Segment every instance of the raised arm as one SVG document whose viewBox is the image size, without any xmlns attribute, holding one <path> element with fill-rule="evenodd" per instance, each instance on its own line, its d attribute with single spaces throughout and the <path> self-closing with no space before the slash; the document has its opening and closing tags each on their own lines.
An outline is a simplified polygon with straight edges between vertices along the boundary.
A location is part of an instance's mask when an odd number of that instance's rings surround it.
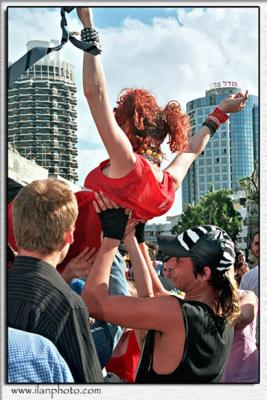
<svg viewBox="0 0 267 400">
<path fill-rule="evenodd" d="M 139 248 L 145 261 L 146 267 L 150 276 L 150 279 L 152 283 L 153 292 L 154 296 L 156 296 L 169 295 L 170 293 L 163 286 L 153 266 L 149 253 L 148 248 L 145 242 L 144 231 L 145 227 L 145 223 L 141 222 L 140 221 L 136 227 L 136 232 L 135 236 L 136 236 L 138 242 Z"/>
<path fill-rule="evenodd" d="M 183 319 L 179 304 L 174 297 L 169 296 L 138 298 L 130 296 L 113 296 L 108 293 L 109 278 L 112 261 L 123 236 L 122 232 L 125 229 L 126 223 L 121 210 L 110 210 L 106 214 L 100 213 L 102 223 L 104 238 L 89 274 L 89 278 L 83 289 L 82 297 L 88 307 L 91 316 L 101 320 L 110 322 L 114 324 L 136 329 L 151 329 L 169 333 L 170 327 L 177 326 L 177 330 L 182 328 L 183 333 Z M 114 223 L 111 223 L 110 216 L 114 219 Z"/>
<path fill-rule="evenodd" d="M 166 169 L 172 176 L 176 184 L 176 190 L 180 187 L 183 180 L 188 170 L 197 157 L 203 152 L 210 138 L 215 132 L 220 125 L 220 123 L 224 123 L 226 119 L 228 119 L 227 113 L 233 113 L 241 111 L 245 106 L 248 96 L 247 90 L 244 95 L 240 94 L 232 95 L 221 101 L 215 111 L 209 115 L 205 123 L 208 121 L 207 126 L 203 126 L 196 135 L 191 138 L 188 151 L 177 155 L 175 158 Z"/>
<path fill-rule="evenodd" d="M 141 252 L 134 234 L 129 233 L 124 240 L 130 257 L 134 275 L 134 280 L 135 280 L 138 297 L 153 297 L 153 291 L 152 282 L 147 266 L 146 261 L 143 256 L 142 252 Z"/>
<path fill-rule="evenodd" d="M 88 103 L 97 128 L 103 142 L 110 158 L 110 165 L 109 176 L 113 178 L 119 178 L 128 174 L 135 164 L 136 158 L 130 142 L 127 137 L 118 125 L 115 119 L 108 97 L 106 81 L 100 55 L 94 56 L 88 53 L 84 52 L 83 65 L 83 85 L 84 93 Z M 92 10 L 85 7 L 77 7 L 77 13 L 82 23 L 84 28 L 93 28 L 93 17 Z"/>
</svg>

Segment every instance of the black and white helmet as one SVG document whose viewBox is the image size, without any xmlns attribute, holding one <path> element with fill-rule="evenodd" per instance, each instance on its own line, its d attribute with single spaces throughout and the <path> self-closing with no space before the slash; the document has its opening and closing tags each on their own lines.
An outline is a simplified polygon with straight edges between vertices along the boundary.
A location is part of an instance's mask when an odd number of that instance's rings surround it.
<svg viewBox="0 0 267 400">
<path fill-rule="evenodd" d="M 234 243 L 226 232 L 220 228 L 214 225 L 204 225 L 202 226 L 197 226 L 187 230 L 177 236 L 158 236 L 158 243 L 160 248 L 166 255 L 176 257 L 190 257 L 198 261 L 211 268 L 216 268 L 217 271 L 222 273 L 230 269 L 233 265 L 235 261 L 235 256 Z"/>
</svg>

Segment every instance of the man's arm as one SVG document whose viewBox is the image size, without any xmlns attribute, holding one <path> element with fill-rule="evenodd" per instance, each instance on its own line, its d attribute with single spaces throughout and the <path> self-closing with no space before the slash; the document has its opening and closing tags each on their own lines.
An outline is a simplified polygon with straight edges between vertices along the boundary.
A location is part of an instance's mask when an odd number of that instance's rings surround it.
<svg viewBox="0 0 267 400">
<path fill-rule="evenodd" d="M 146 261 L 143 256 L 141 252 L 136 239 L 135 236 L 130 234 L 125 239 L 125 243 L 130 257 L 134 275 L 134 280 L 135 280 L 138 297 L 153 297 L 153 291 L 152 282 L 147 266 Z"/>
<path fill-rule="evenodd" d="M 144 258 L 145 258 L 147 267 L 148 270 L 150 275 L 153 287 L 153 290 L 154 296 L 160 296 L 169 295 L 170 293 L 163 286 L 154 268 L 150 257 L 149 254 L 147 246 L 145 242 L 141 243 L 139 243 L 139 246 Z"/>
<path fill-rule="evenodd" d="M 91 315 L 97 319 L 107 321 L 117 325 L 138 329 L 151 329 L 163 332 L 167 332 L 175 326 L 182 328 L 184 333 L 184 326 L 182 314 L 178 301 L 173 296 L 163 296 L 155 298 L 138 298 L 127 296 L 110 296 L 108 292 L 109 278 L 111 265 L 119 244 L 123 236 L 127 221 L 124 212 L 120 209 L 115 210 L 113 209 L 99 214 L 102 221 L 104 239 L 96 257 L 93 265 L 89 274 L 89 278 L 85 285 L 81 296 L 87 305 Z M 110 219 L 110 216 L 114 219 L 114 225 Z"/>
<path fill-rule="evenodd" d="M 90 315 L 97 319 L 108 321 L 114 324 L 136 329 L 151 329 L 163 332 L 168 332 L 170 327 L 179 323 L 183 324 L 182 314 L 177 300 L 171 296 L 167 296 L 143 298 L 137 298 L 129 296 L 110 296 L 108 293 L 108 285 L 110 269 L 110 264 L 116 252 L 119 241 L 114 241 L 114 239 L 104 238 L 100 249 L 98 253 L 89 275 L 90 283 L 86 283 L 82 293 L 82 297 L 90 311 Z"/>
</svg>

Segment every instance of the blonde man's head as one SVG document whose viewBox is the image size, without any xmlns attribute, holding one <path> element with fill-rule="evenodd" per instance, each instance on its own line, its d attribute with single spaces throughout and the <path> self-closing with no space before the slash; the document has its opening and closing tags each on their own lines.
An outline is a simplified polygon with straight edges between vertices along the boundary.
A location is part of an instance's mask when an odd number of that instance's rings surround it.
<svg viewBox="0 0 267 400">
<path fill-rule="evenodd" d="M 13 209 L 13 213 L 14 235 L 18 249 L 23 249 L 29 251 L 37 252 L 43 255 L 47 255 L 62 249 L 65 243 L 65 236 L 66 232 L 74 227 L 78 213 L 77 199 L 67 183 L 56 179 L 47 179 L 45 180 L 36 180 L 22 188 L 14 200 Z"/>
</svg>

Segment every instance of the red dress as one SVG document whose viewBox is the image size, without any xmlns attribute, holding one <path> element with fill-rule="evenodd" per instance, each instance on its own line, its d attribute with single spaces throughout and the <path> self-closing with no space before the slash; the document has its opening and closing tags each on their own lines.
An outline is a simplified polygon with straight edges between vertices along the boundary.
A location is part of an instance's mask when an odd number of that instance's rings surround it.
<svg viewBox="0 0 267 400">
<path fill-rule="evenodd" d="M 130 173 L 124 177 L 117 179 L 107 177 L 102 173 L 102 169 L 109 165 L 109 160 L 104 161 L 87 175 L 84 186 L 95 191 L 101 191 L 123 207 L 133 209 L 133 217 L 147 220 L 165 214 L 171 207 L 174 201 L 175 195 L 174 182 L 172 177 L 167 171 L 163 171 L 164 175 L 163 182 L 159 183 L 156 179 L 149 162 L 141 156 L 136 153 L 136 163 Z M 75 193 L 78 203 L 79 213 L 74 232 L 74 242 L 70 247 L 68 254 L 61 264 L 57 267 L 60 272 L 69 260 L 77 255 L 86 247 L 99 249 L 101 242 L 101 226 L 100 219 L 94 209 L 92 202 L 94 198 L 94 194 L 86 190 Z M 10 204 L 8 218 L 8 238 L 10 246 L 16 249 L 13 233 L 12 216 L 12 207 Z"/>
<path fill-rule="evenodd" d="M 138 366 L 139 361 L 141 352 L 138 345 L 136 337 L 135 330 L 132 330 L 124 334 L 129 336 L 128 337 L 127 349 L 125 353 L 121 356 L 115 357 L 111 357 L 105 367 L 108 372 L 112 372 L 114 373 L 127 382 L 135 382 L 136 371 Z"/>
<path fill-rule="evenodd" d="M 118 203 L 125 208 L 129 208 L 134 210 L 134 217 L 147 220 L 165 214 L 171 207 L 174 201 L 175 195 L 174 182 L 172 177 L 167 171 L 163 171 L 164 175 L 162 184 L 157 181 L 149 162 L 137 153 L 136 155 L 136 163 L 130 173 L 124 177 L 117 179 L 111 178 L 106 176 L 102 173 L 102 169 L 109 165 L 110 161 L 108 160 L 103 161 L 98 167 L 89 172 L 84 182 L 84 186 L 95 191 L 101 191 L 105 194 L 112 200 Z"/>
</svg>

